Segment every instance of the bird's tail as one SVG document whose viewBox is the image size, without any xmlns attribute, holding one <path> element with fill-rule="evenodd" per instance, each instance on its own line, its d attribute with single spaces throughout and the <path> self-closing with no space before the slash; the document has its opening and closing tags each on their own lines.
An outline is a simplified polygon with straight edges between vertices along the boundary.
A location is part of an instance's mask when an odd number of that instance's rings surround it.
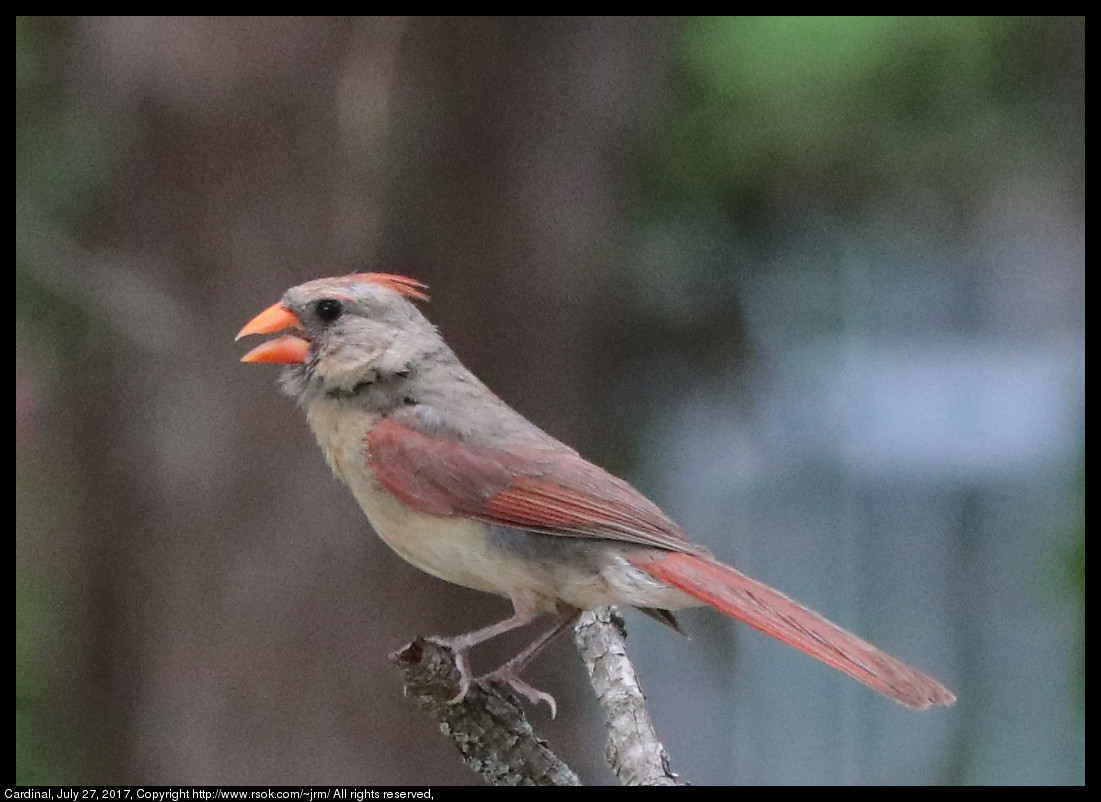
<svg viewBox="0 0 1101 802">
<path fill-rule="evenodd" d="M 875 647 L 779 592 L 719 562 L 678 552 L 668 552 L 636 565 L 655 578 L 688 594 L 713 607 L 811 655 L 908 707 L 920 709 L 953 704 L 957 698 L 938 682 Z"/>
</svg>

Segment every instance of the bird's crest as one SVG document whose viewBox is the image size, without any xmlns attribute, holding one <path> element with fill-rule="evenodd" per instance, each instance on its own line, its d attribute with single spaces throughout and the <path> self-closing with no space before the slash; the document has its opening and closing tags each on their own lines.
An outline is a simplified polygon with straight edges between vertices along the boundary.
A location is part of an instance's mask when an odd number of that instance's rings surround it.
<svg viewBox="0 0 1101 802">
<path fill-rule="evenodd" d="M 428 287 L 424 283 L 412 278 L 395 274 L 381 273 L 363 273 L 350 276 L 352 278 L 377 284 L 397 292 L 402 295 L 417 300 L 426 301 L 430 298 L 425 291 Z"/>
</svg>

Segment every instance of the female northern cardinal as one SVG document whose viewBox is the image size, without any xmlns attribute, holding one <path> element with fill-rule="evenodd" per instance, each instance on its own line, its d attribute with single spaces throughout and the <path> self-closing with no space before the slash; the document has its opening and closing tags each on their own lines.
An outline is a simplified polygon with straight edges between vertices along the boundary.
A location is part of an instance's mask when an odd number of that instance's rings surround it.
<svg viewBox="0 0 1101 802">
<path fill-rule="evenodd" d="M 245 354 L 242 361 L 287 363 L 281 385 L 302 407 L 332 470 L 347 484 L 377 532 L 394 551 L 418 568 L 450 582 L 509 597 L 515 612 L 508 620 L 443 641 L 456 652 L 464 696 L 472 681 L 465 654 L 475 644 L 532 622 L 542 612 L 558 616 L 556 626 L 484 680 L 504 682 L 533 702 L 555 700 L 518 679 L 521 670 L 549 640 L 574 622 L 582 610 L 609 604 L 629 604 L 673 624 L 671 610 L 708 604 L 803 651 L 915 710 L 954 703 L 956 697 L 942 685 L 769 587 L 716 560 L 707 550 L 690 542 L 678 526 L 632 486 L 592 464 L 511 409 L 466 369 L 410 299 L 427 300 L 423 283 L 402 276 L 368 273 L 313 281 L 288 290 L 281 300 L 250 321 L 237 336 L 294 330 Z"/>
</svg>

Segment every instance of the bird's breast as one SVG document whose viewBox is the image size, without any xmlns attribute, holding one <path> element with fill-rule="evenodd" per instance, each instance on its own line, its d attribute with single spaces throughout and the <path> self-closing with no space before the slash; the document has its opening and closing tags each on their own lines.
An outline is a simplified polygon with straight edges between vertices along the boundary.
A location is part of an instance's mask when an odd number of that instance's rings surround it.
<svg viewBox="0 0 1101 802">
<path fill-rule="evenodd" d="M 533 585 L 532 566 L 520 555 L 511 555 L 503 551 L 491 535 L 491 527 L 475 519 L 427 514 L 413 509 L 387 491 L 373 476 L 368 459 L 367 438 L 381 416 L 352 408 L 348 405 L 327 400 L 313 404 L 307 411 L 309 423 L 331 469 L 349 488 L 377 533 L 399 556 L 420 569 L 446 581 L 483 591 L 508 596 Z"/>
</svg>

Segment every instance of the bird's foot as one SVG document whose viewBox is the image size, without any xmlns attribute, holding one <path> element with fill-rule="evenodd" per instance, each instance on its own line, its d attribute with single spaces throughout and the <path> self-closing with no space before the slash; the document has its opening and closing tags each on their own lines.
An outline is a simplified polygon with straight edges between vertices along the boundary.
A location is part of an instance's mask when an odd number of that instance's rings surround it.
<svg viewBox="0 0 1101 802">
<path fill-rule="evenodd" d="M 452 652 L 454 659 L 454 665 L 459 674 L 459 693 L 449 701 L 448 704 L 458 704 L 465 699 L 474 683 L 478 681 L 472 674 L 467 657 L 467 649 L 455 642 L 459 639 L 432 636 L 425 639 L 444 647 Z"/>
<path fill-rule="evenodd" d="M 551 694 L 537 689 L 525 682 L 506 664 L 495 671 L 478 678 L 477 683 L 482 684 L 493 684 L 506 686 L 527 700 L 532 706 L 537 706 L 541 702 L 546 703 L 549 708 L 552 719 L 556 717 L 557 709 L 556 701 Z"/>
<path fill-rule="evenodd" d="M 453 654 L 455 667 L 459 674 L 459 692 L 448 703 L 457 704 L 463 701 L 475 685 L 494 685 L 507 687 L 536 707 L 541 701 L 549 707 L 552 719 L 557 715 L 557 702 L 551 694 L 537 689 L 522 680 L 511 661 L 492 672 L 479 677 L 474 677 L 467 657 L 467 650 L 455 644 L 455 639 L 435 637 L 430 640 L 449 649 Z"/>
</svg>

